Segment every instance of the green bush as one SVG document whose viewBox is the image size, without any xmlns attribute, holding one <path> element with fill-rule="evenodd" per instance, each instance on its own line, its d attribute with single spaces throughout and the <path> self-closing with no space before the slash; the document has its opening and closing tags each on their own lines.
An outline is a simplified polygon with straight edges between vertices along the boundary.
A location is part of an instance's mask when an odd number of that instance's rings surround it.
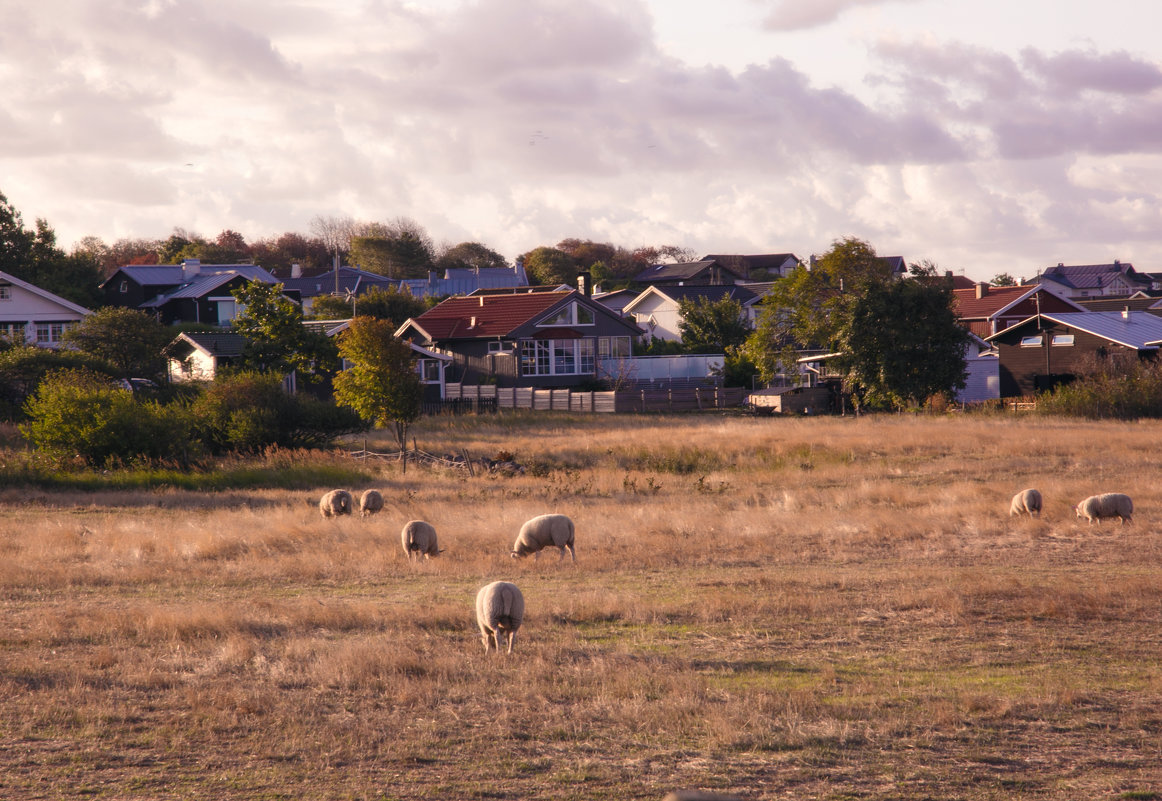
<svg viewBox="0 0 1162 801">
<path fill-rule="evenodd" d="M 0 352 L 0 419 L 14 421 L 26 419 L 25 404 L 45 377 L 53 371 L 66 370 L 81 370 L 113 376 L 112 368 L 95 356 L 70 350 L 55 350 L 31 346 L 15 346 Z"/>
<path fill-rule="evenodd" d="M 1162 365 L 1152 362 L 1107 360 L 1089 363 L 1080 371 L 1076 380 L 1042 396 L 1037 404 L 1040 413 L 1072 416 L 1093 419 L 1130 419 L 1162 417 Z"/>
<path fill-rule="evenodd" d="M 171 461 L 187 464 L 192 449 L 190 420 L 184 407 L 137 401 L 131 392 L 115 385 L 107 376 L 88 370 L 65 370 L 48 373 L 24 406 L 29 421 L 21 426 L 21 431 L 37 450 L 60 462 L 77 459 L 90 466 L 107 466 L 142 462 L 151 463 Z"/>
</svg>

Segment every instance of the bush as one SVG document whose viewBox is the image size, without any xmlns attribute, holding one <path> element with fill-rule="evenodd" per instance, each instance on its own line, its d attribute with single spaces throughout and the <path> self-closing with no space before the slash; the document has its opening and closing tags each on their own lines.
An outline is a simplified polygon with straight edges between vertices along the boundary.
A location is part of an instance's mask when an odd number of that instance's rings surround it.
<svg viewBox="0 0 1162 801">
<path fill-rule="evenodd" d="M 14 421 L 26 419 L 25 404 L 45 377 L 53 371 L 68 370 L 79 370 L 113 376 L 113 370 L 105 363 L 96 357 L 75 351 L 49 349 L 32 346 L 16 346 L 0 352 L 0 419 Z"/>
<path fill-rule="evenodd" d="M 273 373 L 240 372 L 217 380 L 208 386 L 192 405 L 198 437 L 211 452 L 217 454 L 229 452 L 256 453 L 270 446 L 289 448 L 321 446 L 339 435 L 361 430 L 366 427 L 354 412 L 304 395 L 290 396 L 283 389 L 281 379 Z"/>
<path fill-rule="evenodd" d="M 36 449 L 61 462 L 76 458 L 91 466 L 106 466 L 139 462 L 155 463 L 169 461 L 187 464 L 192 450 L 190 419 L 184 407 L 137 401 L 131 391 L 119 387 L 106 376 L 87 370 L 65 370 L 49 373 L 26 403 L 25 408 L 29 420 L 20 429 Z"/>
<path fill-rule="evenodd" d="M 1152 362 L 1106 360 L 1089 362 L 1079 373 L 1076 380 L 1042 396 L 1037 404 L 1040 413 L 1064 415 L 1094 419 L 1129 419 L 1162 417 L 1162 365 Z"/>
</svg>

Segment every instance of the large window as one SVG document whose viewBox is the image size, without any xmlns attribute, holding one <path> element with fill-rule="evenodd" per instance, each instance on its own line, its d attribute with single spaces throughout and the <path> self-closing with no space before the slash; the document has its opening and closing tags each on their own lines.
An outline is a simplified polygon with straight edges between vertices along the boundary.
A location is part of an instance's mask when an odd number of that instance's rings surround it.
<svg viewBox="0 0 1162 801">
<path fill-rule="evenodd" d="M 541 321 L 538 325 L 545 326 L 561 326 L 594 325 L 594 314 L 592 309 L 576 303 L 571 303 L 552 316 Z"/>
<path fill-rule="evenodd" d="M 521 340 L 521 374 L 526 376 L 533 375 L 578 375 L 593 374 L 595 370 L 595 344 L 593 339 L 583 339 L 533 340 Z"/>
<path fill-rule="evenodd" d="M 598 343 L 598 356 L 603 359 L 608 358 L 628 358 L 631 354 L 631 338 L 627 336 L 618 336 L 616 337 L 599 337 L 597 341 Z"/>
<path fill-rule="evenodd" d="M 25 324 L 21 323 L 10 322 L 6 323 L 0 323 L 0 337 L 14 343 L 23 343 L 25 339 Z"/>
<path fill-rule="evenodd" d="M 59 322 L 42 323 L 38 322 L 36 325 L 36 340 L 37 344 L 57 344 L 61 341 L 61 336 L 66 328 L 66 324 Z"/>
</svg>

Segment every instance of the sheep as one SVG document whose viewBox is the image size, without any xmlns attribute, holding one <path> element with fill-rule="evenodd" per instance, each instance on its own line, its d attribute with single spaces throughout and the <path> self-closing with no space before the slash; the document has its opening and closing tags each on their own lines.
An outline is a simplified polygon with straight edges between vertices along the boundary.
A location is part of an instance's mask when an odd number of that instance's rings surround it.
<svg viewBox="0 0 1162 801">
<path fill-rule="evenodd" d="M 369 489 L 362 494 L 360 500 L 360 508 L 361 516 L 365 516 L 377 513 L 383 509 L 384 501 L 381 493 L 377 490 L 373 489 Z"/>
<path fill-rule="evenodd" d="M 507 635 L 507 653 L 511 654 L 516 633 L 522 622 L 524 614 L 524 601 L 522 593 L 516 585 L 506 581 L 496 581 L 481 588 L 476 595 L 476 616 L 486 654 L 494 647 L 499 654 L 503 637 Z"/>
<path fill-rule="evenodd" d="M 1039 517 L 1041 512 L 1043 503 L 1041 493 L 1036 489 L 1029 488 L 1021 491 L 1012 497 L 1010 508 L 1009 516 L 1028 514 L 1032 517 Z"/>
<path fill-rule="evenodd" d="M 319 502 L 319 509 L 324 518 L 352 513 L 353 502 L 351 494 L 347 490 L 337 489 L 326 493 Z"/>
<path fill-rule="evenodd" d="M 1118 517 L 1123 525 L 1127 522 L 1132 522 L 1133 503 L 1129 496 L 1119 493 L 1107 493 L 1088 497 L 1075 507 L 1077 517 L 1086 518 L 1091 525 L 1095 520 L 1100 524 L 1101 519 L 1106 518 Z"/>
<path fill-rule="evenodd" d="M 569 517 L 559 514 L 546 514 L 528 520 L 521 528 L 510 555 L 514 559 L 523 557 L 531 553 L 535 554 L 534 560 L 539 559 L 540 551 L 544 548 L 552 546 L 560 549 L 559 561 L 563 560 L 567 548 L 573 562 L 575 562 L 574 533 L 574 524 Z"/>
<path fill-rule="evenodd" d="M 438 548 L 437 535 L 433 526 L 426 522 L 418 520 L 414 520 L 406 523 L 401 532 L 401 540 L 402 546 L 410 562 L 414 556 L 417 560 L 421 557 L 428 558 L 435 557 L 444 550 Z"/>
</svg>

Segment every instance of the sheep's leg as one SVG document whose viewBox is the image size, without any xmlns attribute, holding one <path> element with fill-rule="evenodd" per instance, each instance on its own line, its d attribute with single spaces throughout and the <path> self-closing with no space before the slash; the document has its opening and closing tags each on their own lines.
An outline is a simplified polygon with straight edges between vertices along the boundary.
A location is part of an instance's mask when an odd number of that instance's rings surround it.
<svg viewBox="0 0 1162 801">
<path fill-rule="evenodd" d="M 507 653 L 510 654 L 512 653 L 515 636 L 515 631 L 510 629 L 507 633 Z M 498 652 L 499 650 L 499 644 L 498 646 Z"/>
</svg>

